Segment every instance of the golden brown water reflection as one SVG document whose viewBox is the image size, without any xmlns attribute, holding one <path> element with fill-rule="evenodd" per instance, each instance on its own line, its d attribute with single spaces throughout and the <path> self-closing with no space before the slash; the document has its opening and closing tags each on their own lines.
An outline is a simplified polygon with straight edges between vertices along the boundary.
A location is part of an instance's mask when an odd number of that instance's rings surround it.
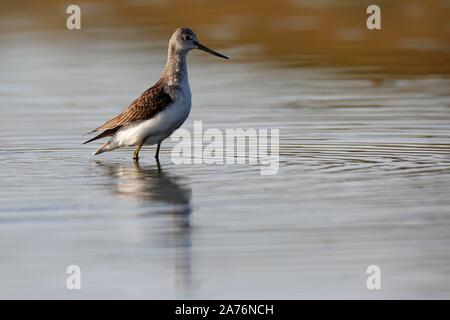
<svg viewBox="0 0 450 320">
<path fill-rule="evenodd" d="M 244 60 L 267 60 L 275 63 L 302 66 L 371 66 L 382 72 L 400 74 L 450 74 L 450 4 L 446 0 L 414 1 L 401 0 L 376 2 L 382 7 L 382 31 L 371 31 L 364 26 L 367 16 L 365 9 L 373 2 L 352 0 L 340 1 L 321 0 L 317 1 L 295 0 L 200 1 L 184 0 L 158 0 L 154 1 L 78 1 L 83 13 L 83 34 L 106 29 L 131 29 L 153 42 L 156 37 L 164 41 L 177 26 L 190 26 L 198 32 L 206 42 L 215 46 L 233 48 L 234 58 Z M 65 16 L 61 14 L 67 5 L 66 1 L 34 1 L 25 6 L 16 1 L 2 1 L 2 33 L 32 28 L 36 31 L 46 31 L 64 36 L 70 36 L 63 29 Z"/>
</svg>

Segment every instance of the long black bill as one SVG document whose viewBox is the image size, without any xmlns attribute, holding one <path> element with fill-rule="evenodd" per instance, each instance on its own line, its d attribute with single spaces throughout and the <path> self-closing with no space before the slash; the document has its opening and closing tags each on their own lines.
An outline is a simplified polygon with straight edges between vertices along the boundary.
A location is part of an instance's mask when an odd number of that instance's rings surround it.
<svg viewBox="0 0 450 320">
<path fill-rule="evenodd" d="M 229 59 L 229 58 L 203 45 L 197 42 L 196 41 L 197 48 L 203 51 L 207 52 L 211 54 L 225 59 Z"/>
</svg>

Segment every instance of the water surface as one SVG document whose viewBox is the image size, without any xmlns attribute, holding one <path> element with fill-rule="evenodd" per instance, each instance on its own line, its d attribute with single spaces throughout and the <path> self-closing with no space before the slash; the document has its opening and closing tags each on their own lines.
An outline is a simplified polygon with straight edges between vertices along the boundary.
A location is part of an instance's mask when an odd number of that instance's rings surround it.
<svg viewBox="0 0 450 320">
<path fill-rule="evenodd" d="M 279 5 L 279 11 L 271 11 L 272 2 L 265 7 L 203 7 L 188 12 L 207 13 L 208 19 L 200 21 L 194 13 L 183 16 L 179 10 L 165 17 L 175 3 L 144 5 L 114 1 L 101 6 L 83 2 L 87 18 L 81 32 L 64 30 L 64 2 L 28 7 L 7 0 L 0 21 L 5 28 L 0 29 L 0 298 L 421 298 L 450 298 L 450 92 L 448 34 L 441 26 L 448 26 L 447 6 L 437 4 L 408 13 L 405 6 L 392 7 L 387 11 L 436 27 L 392 31 L 394 17 L 387 15 L 386 32 L 374 40 L 354 19 L 360 7 L 350 0 L 345 8 L 332 1 L 306 10 L 302 1 Z M 82 145 L 84 134 L 121 110 L 158 78 L 165 60 L 167 37 L 177 24 L 191 25 L 207 43 L 232 58 L 229 62 L 195 51 L 188 56 L 193 103 L 192 113 L 183 127 L 193 131 L 193 120 L 202 121 L 204 128 L 280 128 L 280 171 L 274 176 L 262 176 L 258 165 L 173 165 L 170 155 L 173 142 L 164 143 L 161 152 L 162 171 L 157 171 L 151 146 L 143 149 L 139 166 L 130 160 L 131 149 L 118 150 L 98 157 L 90 156 L 96 145 Z M 82 291 L 70 291 L 65 288 L 67 265 L 78 264 L 82 270 Z M 366 287 L 366 268 L 374 263 L 382 269 L 382 291 L 369 291 Z M 293 45 L 285 44 L 284 31 L 294 37 Z M 344 10 L 352 26 L 341 25 L 345 19 Z M 325 30 L 341 30 L 332 36 Z"/>
</svg>

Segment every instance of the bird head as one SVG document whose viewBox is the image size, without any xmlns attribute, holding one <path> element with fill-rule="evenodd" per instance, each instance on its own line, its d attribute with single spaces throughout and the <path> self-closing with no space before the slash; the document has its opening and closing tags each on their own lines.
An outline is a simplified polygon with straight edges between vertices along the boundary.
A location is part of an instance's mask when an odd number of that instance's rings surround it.
<svg viewBox="0 0 450 320">
<path fill-rule="evenodd" d="M 211 54 L 225 59 L 229 59 L 229 58 L 201 44 L 196 35 L 190 28 L 178 28 L 173 34 L 169 42 L 171 47 L 175 50 L 179 52 L 183 52 L 187 53 L 189 51 L 193 49 L 198 49 L 207 52 Z"/>
</svg>

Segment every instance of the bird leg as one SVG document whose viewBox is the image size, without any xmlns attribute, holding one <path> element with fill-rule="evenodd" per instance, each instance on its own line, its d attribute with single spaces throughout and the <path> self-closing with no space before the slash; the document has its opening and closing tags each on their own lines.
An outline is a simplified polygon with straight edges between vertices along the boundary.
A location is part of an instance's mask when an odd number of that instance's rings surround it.
<svg viewBox="0 0 450 320">
<path fill-rule="evenodd" d="M 158 173 L 161 173 L 162 171 L 161 166 L 159 160 L 159 158 L 156 158 L 157 167 L 158 171 Z"/>
<path fill-rule="evenodd" d="M 142 147 L 144 143 L 145 142 L 142 142 L 138 144 L 133 154 L 133 155 L 132 159 L 137 161 L 139 159 L 139 155 L 138 157 L 141 147 L 142 149 Z"/>
<path fill-rule="evenodd" d="M 158 169 L 158 172 L 161 172 L 161 168 L 159 160 L 159 154 L 161 143 L 161 141 L 157 146 L 157 148 L 155 156 L 156 161 Z"/>
<path fill-rule="evenodd" d="M 155 156 L 155 158 L 159 163 L 159 154 L 161 143 L 162 142 L 158 143 Z"/>
</svg>

